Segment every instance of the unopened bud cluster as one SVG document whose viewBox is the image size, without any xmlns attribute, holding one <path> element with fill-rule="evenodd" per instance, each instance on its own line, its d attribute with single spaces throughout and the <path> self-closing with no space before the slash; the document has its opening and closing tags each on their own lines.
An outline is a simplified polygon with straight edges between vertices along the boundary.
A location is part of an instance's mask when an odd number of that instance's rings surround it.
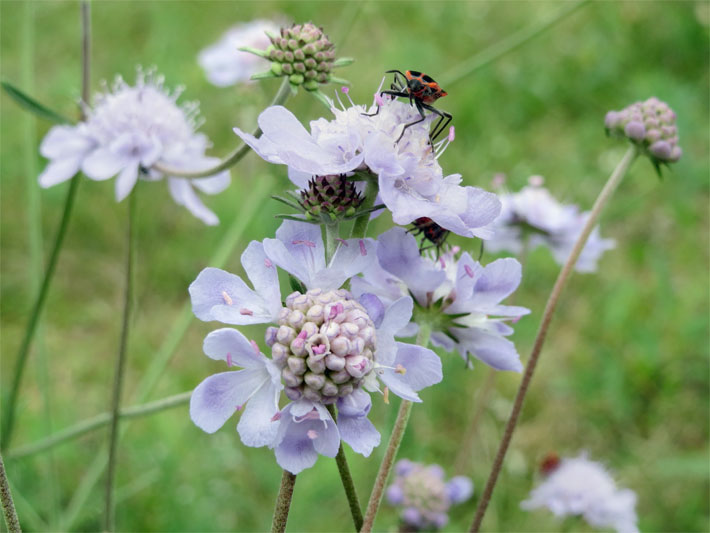
<svg viewBox="0 0 710 533">
<path fill-rule="evenodd" d="M 297 291 L 288 296 L 278 321 L 279 327 L 268 327 L 266 334 L 266 343 L 272 348 L 272 360 L 281 367 L 286 394 L 293 402 L 302 398 L 327 404 L 333 403 L 340 397 L 349 395 L 372 369 L 376 342 L 375 326 L 364 308 L 344 289 L 325 291 L 318 289 L 312 289 L 303 294 Z"/>
<path fill-rule="evenodd" d="M 401 518 L 410 528 L 416 530 L 438 529 L 446 525 L 448 519 L 447 512 L 450 507 L 450 502 L 443 472 L 439 465 L 425 465 L 405 460 L 397 463 L 396 470 L 397 476 L 394 482 L 388 489 L 388 498 L 391 502 L 403 507 Z"/>
<path fill-rule="evenodd" d="M 626 137 L 643 149 L 655 161 L 668 163 L 678 161 L 683 153 L 679 143 L 675 112 L 665 103 L 654 97 L 642 102 L 637 102 L 620 111 L 609 111 L 605 118 L 605 126 L 608 132 Z"/>
<path fill-rule="evenodd" d="M 319 84 L 329 83 L 335 57 L 335 47 L 324 33 L 322 29 L 309 22 L 304 24 L 295 24 L 289 28 L 282 28 L 279 36 L 269 36 L 272 44 L 267 49 L 267 58 L 272 61 L 271 69 L 274 74 L 288 76 L 291 85 L 303 85 L 306 90 L 316 90 Z"/>
<path fill-rule="evenodd" d="M 362 203 L 363 199 L 352 181 L 348 181 L 345 176 L 341 175 L 333 175 L 317 176 L 309 181 L 308 188 L 301 191 L 301 205 L 305 210 L 307 217 L 314 219 L 323 219 L 327 221 L 353 216 L 358 208 Z"/>
</svg>

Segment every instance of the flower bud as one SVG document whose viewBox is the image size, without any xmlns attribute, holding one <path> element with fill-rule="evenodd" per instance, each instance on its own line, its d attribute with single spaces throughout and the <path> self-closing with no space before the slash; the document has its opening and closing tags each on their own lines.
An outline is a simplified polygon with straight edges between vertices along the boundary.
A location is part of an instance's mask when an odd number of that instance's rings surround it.
<svg viewBox="0 0 710 533">
<path fill-rule="evenodd" d="M 361 194 L 357 191 L 353 182 L 346 179 L 345 175 L 326 175 L 313 177 L 309 182 L 308 187 L 300 192 L 301 198 L 300 204 L 309 218 L 329 222 L 347 216 L 348 209 L 356 209 L 364 202 Z"/>
<path fill-rule="evenodd" d="M 294 375 L 298 375 L 299 376 L 305 374 L 307 369 L 306 366 L 306 362 L 302 357 L 292 356 L 287 358 L 287 363 L 288 367 Z M 295 384 L 290 386 L 296 386 Z"/>
</svg>

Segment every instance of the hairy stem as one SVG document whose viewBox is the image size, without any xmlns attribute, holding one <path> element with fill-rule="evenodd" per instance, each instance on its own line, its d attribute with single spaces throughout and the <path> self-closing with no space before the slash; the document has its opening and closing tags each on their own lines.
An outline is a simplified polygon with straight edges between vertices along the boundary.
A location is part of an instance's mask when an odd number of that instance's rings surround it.
<svg viewBox="0 0 710 533">
<path fill-rule="evenodd" d="M 119 413 L 122 387 L 125 371 L 125 364 L 131 316 L 131 307 L 133 284 L 134 228 L 135 224 L 135 207 L 137 190 L 136 189 L 129 195 L 128 218 L 126 270 L 122 326 L 119 349 L 115 366 L 111 408 L 111 416 L 109 440 L 108 465 L 105 494 L 105 515 L 104 530 L 109 532 L 114 530 L 115 523 L 113 495 L 116 466 L 119 422 Z"/>
<path fill-rule="evenodd" d="M 164 174 L 177 177 L 192 178 L 208 177 L 223 171 L 233 166 L 243 158 L 251 148 L 246 143 L 242 143 L 215 166 L 204 170 L 196 171 L 187 171 L 169 166 L 159 162 L 155 163 L 152 168 Z M 288 77 L 285 77 L 270 106 L 279 105 L 285 103 L 291 93 Z M 262 131 L 258 126 L 252 134 L 255 137 L 261 137 Z"/>
<path fill-rule="evenodd" d="M 10 460 L 14 460 L 33 455 L 45 451 L 65 442 L 82 436 L 106 425 L 112 421 L 112 416 L 110 412 L 105 412 L 80 422 L 56 433 L 33 443 L 10 450 L 5 456 Z M 120 409 L 119 414 L 120 419 L 129 419 L 142 417 L 176 407 L 188 403 L 193 391 L 185 392 L 143 404 Z"/>
<path fill-rule="evenodd" d="M 341 441 L 336 459 L 336 462 L 349 505 L 356 531 L 360 531 L 363 523 L 363 519 L 360 504 L 350 471 Z M 334 420 L 337 422 L 337 414 L 334 406 L 331 403 L 327 408 Z"/>
<path fill-rule="evenodd" d="M 69 190 L 67 194 L 60 223 L 41 286 L 30 315 L 16 361 L 10 392 L 5 402 L 5 412 L 0 439 L 0 449 L 6 449 L 9 444 L 13 432 L 19 389 L 30 349 L 44 306 L 67 229 L 81 176 L 77 175 L 71 179 Z M 89 69 L 90 57 L 90 9 L 88 2 L 82 2 L 81 6 L 82 20 L 82 100 L 89 101 L 90 73 Z M 83 108 L 80 113 L 84 119 Z"/>
<path fill-rule="evenodd" d="M 547 302 L 540 325 L 527 366 L 517 393 L 511 413 L 505 428 L 504 435 L 499 446 L 492 470 L 488 479 L 474 518 L 470 531 L 474 533 L 478 532 L 497 481 L 506 453 L 510 443 L 536 366 L 558 301 L 567 281 L 588 238 L 595 226 L 602 210 L 623 178 L 638 154 L 636 146 L 631 146 L 613 172 L 597 198 L 590 215 L 568 258 L 560 272 Z"/>
<path fill-rule="evenodd" d="M 374 523 L 383 495 L 387 479 L 394 465 L 395 460 L 407 426 L 413 403 L 403 399 L 401 403 L 390 439 L 373 487 L 369 500 L 361 532 L 368 533 L 372 531 Z M 420 324 L 420 326 L 416 341 L 419 345 L 424 347 L 428 346 L 431 330 L 429 324 Z"/>
<path fill-rule="evenodd" d="M 536 37 L 540 35 L 560 21 L 573 13 L 578 9 L 589 3 L 592 0 L 582 0 L 574 3 L 566 2 L 561 8 L 548 18 L 538 23 L 522 29 L 499 41 L 468 59 L 444 74 L 439 81 L 446 87 L 450 86 L 495 61 L 505 54 L 515 50 Z"/>
<path fill-rule="evenodd" d="M 21 529 L 16 512 L 7 477 L 3 461 L 0 454 L 0 498 L 2 505 L 5 522 L 7 528 L 10 533 L 21 533 Z"/>
<path fill-rule="evenodd" d="M 281 533 L 285 532 L 287 522 L 293 494 L 294 487 L 296 479 L 296 475 L 292 474 L 284 469 L 277 499 L 275 506 L 272 524 L 272 533 Z"/>
</svg>

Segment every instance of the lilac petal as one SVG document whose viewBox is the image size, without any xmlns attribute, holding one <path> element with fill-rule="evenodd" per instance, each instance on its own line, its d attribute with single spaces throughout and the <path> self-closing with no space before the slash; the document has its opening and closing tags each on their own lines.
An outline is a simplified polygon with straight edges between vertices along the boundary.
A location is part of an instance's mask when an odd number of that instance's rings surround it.
<svg viewBox="0 0 710 533">
<path fill-rule="evenodd" d="M 214 195 L 224 191 L 229 185 L 231 180 L 229 171 L 227 170 L 215 175 L 211 177 L 192 179 L 191 182 L 193 186 L 205 194 Z M 210 164 L 219 162 L 218 158 L 204 158 L 210 161 Z"/>
<path fill-rule="evenodd" d="M 314 288 L 316 274 L 325 268 L 324 248 L 319 226 L 286 220 L 282 224 L 276 232 L 277 239 L 265 239 L 263 243 L 265 252 L 269 259 L 304 283 L 308 289 Z"/>
<path fill-rule="evenodd" d="M 299 171 L 289 167 L 288 170 L 288 174 L 289 180 L 293 183 L 300 189 L 304 189 L 308 187 L 310 181 L 314 176 L 312 173 Z"/>
<path fill-rule="evenodd" d="M 280 387 L 276 385 L 272 382 L 261 387 L 249 400 L 238 424 L 237 429 L 243 443 L 248 446 L 255 447 L 268 446 L 274 441 L 279 425 L 273 418 L 279 410 L 278 403 L 280 392 Z"/>
<path fill-rule="evenodd" d="M 372 450 L 380 444 L 381 438 L 380 434 L 367 417 L 350 417 L 339 414 L 337 425 L 340 433 L 340 438 L 350 446 L 355 452 L 367 457 L 371 454 Z"/>
<path fill-rule="evenodd" d="M 324 276 L 329 279 L 333 288 L 338 288 L 349 279 L 362 271 L 371 263 L 376 261 L 375 246 L 375 242 L 371 239 L 349 239 L 339 245 L 330 263 L 327 268 L 328 273 L 320 273 L 318 277 Z M 320 287 L 325 289 L 331 287 Z"/>
<path fill-rule="evenodd" d="M 401 166 L 394 155 L 391 147 L 392 139 L 383 133 L 379 132 L 368 136 L 365 142 L 365 163 L 372 172 L 378 175 L 385 175 L 388 179 L 392 179 L 405 173 L 405 169 Z"/>
<path fill-rule="evenodd" d="M 431 334 L 430 341 L 433 346 L 438 347 L 444 348 L 445 350 L 450 352 L 454 350 L 455 346 L 455 342 L 450 337 L 443 333 L 439 332 L 432 332 Z"/>
<path fill-rule="evenodd" d="M 247 287 L 243 280 L 238 276 L 216 268 L 205 268 L 189 288 L 194 313 L 200 320 L 207 321 L 216 320 L 229 324 L 242 325 L 272 322 L 275 318 L 270 309 L 271 303 Z"/>
<path fill-rule="evenodd" d="M 449 183 L 439 191 L 438 202 L 442 209 L 425 216 L 429 216 L 441 226 L 457 234 L 468 237 L 478 237 L 484 239 L 493 238 L 494 230 L 492 224 L 501 211 L 501 203 L 496 194 L 474 187 L 463 187 Z M 445 181 L 450 180 L 448 176 Z"/>
<path fill-rule="evenodd" d="M 390 505 L 401 505 L 404 501 L 404 493 L 402 489 L 399 485 L 393 484 L 388 487 L 386 492 L 386 496 L 387 500 Z"/>
<path fill-rule="evenodd" d="M 191 396 L 190 407 L 190 417 L 196 425 L 208 433 L 215 433 L 256 391 L 270 380 L 269 374 L 263 369 L 250 369 L 216 374 L 209 377 L 199 384 Z"/>
<path fill-rule="evenodd" d="M 369 394 L 360 388 L 357 388 L 349 395 L 338 399 L 337 404 L 339 417 L 361 418 L 367 416 L 371 408 L 371 399 Z"/>
<path fill-rule="evenodd" d="M 358 302 L 364 307 L 368 315 L 374 324 L 376 329 L 379 328 L 384 317 L 385 309 L 384 305 L 380 299 L 375 295 L 371 293 L 365 293 L 358 298 Z"/>
<path fill-rule="evenodd" d="M 50 187 L 65 181 L 71 178 L 77 174 L 81 165 L 81 157 L 65 157 L 67 158 L 56 159 L 50 162 L 38 178 L 39 185 L 44 188 Z"/>
<path fill-rule="evenodd" d="M 397 333 L 407 326 L 411 317 L 413 308 L 413 302 L 411 298 L 407 296 L 396 301 L 387 308 L 381 324 L 377 331 L 377 349 L 375 358 L 377 363 L 384 366 L 392 366 L 396 356 L 397 348 L 394 337 Z"/>
<path fill-rule="evenodd" d="M 235 329 L 229 328 L 222 328 L 209 333 L 203 343 L 203 350 L 205 354 L 212 359 L 225 361 L 229 364 L 245 368 L 264 368 L 266 359 L 242 333 Z"/>
<path fill-rule="evenodd" d="M 256 292 L 262 296 L 274 316 L 278 314 L 281 308 L 281 295 L 277 270 L 274 264 L 267 258 L 263 244 L 257 241 L 252 241 L 241 255 L 241 262 L 247 275 L 252 283 Z"/>
<path fill-rule="evenodd" d="M 370 293 L 374 294 L 384 303 L 388 305 L 407 294 L 406 288 L 403 282 L 385 270 L 380 266 L 379 261 L 372 261 L 362 273 L 362 277 L 355 277 L 351 278 L 351 293 L 357 298 L 366 293 Z"/>
<path fill-rule="evenodd" d="M 176 203 L 185 207 L 195 216 L 206 224 L 212 226 L 217 225 L 219 221 L 216 215 L 204 205 L 194 191 L 189 180 L 181 178 L 168 178 L 168 184 L 170 193 Z"/>
<path fill-rule="evenodd" d="M 523 367 L 516 349 L 514 343 L 504 338 L 477 328 L 471 328 L 461 329 L 457 328 L 454 332 L 455 336 L 459 339 L 459 350 L 463 358 L 467 360 L 466 353 L 470 353 L 475 357 L 492 367 L 498 370 L 508 370 L 522 373 Z"/>
<path fill-rule="evenodd" d="M 86 135 L 82 134 L 77 126 L 53 126 L 45 136 L 41 142 L 39 150 L 41 155 L 48 159 L 62 159 L 85 154 L 92 147 L 93 143 Z"/>
<path fill-rule="evenodd" d="M 424 347 L 397 342 L 397 353 L 394 361 L 393 368 L 383 368 L 379 377 L 389 388 L 395 394 L 407 400 L 415 402 L 422 402 L 416 392 L 426 387 L 440 382 L 443 376 L 441 361 L 434 352 Z"/>
<path fill-rule="evenodd" d="M 116 154 L 107 148 L 101 147 L 90 153 L 84 160 L 82 164 L 82 170 L 86 176 L 91 179 L 99 181 L 109 179 L 116 175 L 122 169 L 132 162 L 132 158 Z"/>
<path fill-rule="evenodd" d="M 463 476 L 456 476 L 449 481 L 446 485 L 446 489 L 450 502 L 454 504 L 466 501 L 473 493 L 473 483 L 470 478 Z"/>
<path fill-rule="evenodd" d="M 521 265 L 515 258 L 503 258 L 495 261 L 484 267 L 482 272 L 476 281 L 473 292 L 472 299 L 477 309 L 486 309 L 497 304 L 515 291 L 519 285 L 521 280 Z"/>
<path fill-rule="evenodd" d="M 233 131 L 249 146 L 261 157 L 268 162 L 275 164 L 286 164 L 279 155 L 278 148 L 273 142 L 263 135 L 258 138 L 235 127 Z"/>
<path fill-rule="evenodd" d="M 415 237 L 407 232 L 402 228 L 393 228 L 378 237 L 377 255 L 380 264 L 383 269 L 401 279 L 415 294 L 418 300 L 428 292 L 432 292 L 442 284 L 446 278 L 445 272 L 436 269 L 433 263 L 421 257 Z"/>
<path fill-rule="evenodd" d="M 115 191 L 116 199 L 119 203 L 128 196 L 137 182 L 138 176 L 139 160 L 135 160 L 130 162 L 127 166 L 123 168 L 118 177 L 115 184 Z"/>
</svg>

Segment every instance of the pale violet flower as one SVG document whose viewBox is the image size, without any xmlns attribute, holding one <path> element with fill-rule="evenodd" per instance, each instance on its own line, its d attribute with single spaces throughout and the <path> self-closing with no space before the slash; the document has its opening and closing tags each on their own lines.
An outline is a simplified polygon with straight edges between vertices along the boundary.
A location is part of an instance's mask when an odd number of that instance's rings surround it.
<svg viewBox="0 0 710 533">
<path fill-rule="evenodd" d="M 517 260 L 510 258 L 500 259 L 486 266 L 474 261 L 468 253 L 459 254 L 458 248 L 453 248 L 436 259 L 432 253 L 421 255 L 415 238 L 402 228 L 394 228 L 377 237 L 377 262 L 369 265 L 362 275 L 351 280 L 352 293 L 357 296 L 368 293 L 375 294 L 386 303 L 411 293 L 416 302 L 412 323 L 398 333 L 399 336 L 410 336 L 416 333 L 419 322 L 427 322 L 432 327 L 431 342 L 450 351 L 456 349 L 470 366 L 470 355 L 499 370 L 522 371 L 522 365 L 514 343 L 504 337 L 513 333 L 513 328 L 505 322 L 513 322 L 530 312 L 527 308 L 499 304 L 515 291 L 521 280 L 521 265 Z"/>
<path fill-rule="evenodd" d="M 568 257 L 590 214 L 589 212 L 580 213 L 577 206 L 564 204 L 555 199 L 546 188 L 542 187 L 543 181 L 539 176 L 533 176 L 530 180 L 530 184 L 516 193 L 502 193 L 500 199 L 503 207 L 500 215 L 494 223 L 495 235 L 486 242 L 486 249 L 491 252 L 506 251 L 520 255 L 525 249 L 531 250 L 539 246 L 544 246 L 549 248 L 558 264 L 563 264 Z M 575 269 L 580 272 L 593 272 L 597 270 L 597 263 L 604 252 L 615 247 L 615 240 L 601 238 L 598 227 L 593 230 L 578 259 Z"/>
<path fill-rule="evenodd" d="M 473 482 L 466 476 L 457 476 L 446 482 L 443 469 L 438 464 L 426 465 L 403 459 L 397 462 L 394 468 L 395 474 L 394 480 L 387 490 L 386 495 L 389 504 L 401 508 L 400 518 L 406 527 L 406 531 L 422 531 L 438 530 L 444 527 L 448 522 L 448 512 L 451 505 L 461 503 L 469 499 L 473 493 Z"/>
<path fill-rule="evenodd" d="M 280 25 L 270 20 L 258 19 L 250 22 L 236 25 L 227 30 L 218 41 L 200 52 L 198 58 L 199 64 L 205 71 L 208 80 L 213 84 L 219 87 L 225 87 L 248 81 L 253 74 L 266 69 L 269 65 L 268 61 L 256 55 L 237 50 L 246 46 L 258 49 L 265 49 L 271 44 L 267 32 L 278 34 Z"/>
<path fill-rule="evenodd" d="M 297 186 L 304 188 L 312 176 L 368 171 L 377 176 L 380 201 L 391 211 L 395 224 L 406 225 L 421 217 L 428 217 L 444 228 L 467 237 L 489 238 L 493 233 L 491 224 L 500 211 L 500 203 L 495 194 L 470 186 L 461 186 L 461 176 L 457 173 L 445 177 L 437 159 L 454 138 L 452 128 L 448 137 L 432 146 L 429 139 L 429 128 L 432 117 L 407 129 L 401 139 L 397 142 L 405 125 L 419 119 L 419 114 L 409 103 L 376 96 L 380 112 L 368 117 L 378 109 L 376 105 L 369 107 L 353 104 L 349 107 L 332 105 L 333 120 L 323 118 L 310 122 L 310 133 L 292 113 L 282 106 L 272 106 L 260 114 L 258 122 L 263 134 L 259 139 L 237 128 L 233 130 L 263 158 L 271 163 L 288 165 L 289 176 Z"/>
<path fill-rule="evenodd" d="M 521 503 L 522 509 L 531 510 L 546 507 L 557 517 L 574 516 L 581 516 L 593 527 L 614 529 L 619 533 L 637 533 L 636 495 L 631 489 L 618 489 L 610 474 L 600 463 L 589 460 L 585 453 L 575 458 L 566 458 L 546 470 L 546 479 L 530 493 L 529 498 Z"/>
<path fill-rule="evenodd" d="M 215 165 L 220 160 L 204 155 L 210 143 L 203 134 L 195 132 L 199 124 L 197 103 L 191 103 L 178 106 L 176 102 L 181 91 L 168 91 L 161 76 L 139 71 L 135 86 L 130 86 L 119 77 L 111 88 L 95 97 L 93 107 L 85 106 L 86 119 L 74 126 L 61 125 L 51 128 L 40 145 L 40 153 L 50 161 L 39 177 L 39 184 L 46 188 L 68 180 L 81 171 L 90 179 L 100 181 L 116 177 L 115 192 L 117 201 L 123 200 L 132 190 L 139 178 L 149 181 L 167 178 L 169 190 L 175 202 L 186 207 L 193 214 L 208 225 L 218 224 L 217 216 L 204 205 L 196 193 L 216 194 L 224 190 L 230 183 L 229 171 L 224 171 L 211 177 L 192 179 L 164 175 L 151 167 L 157 163 L 185 171 L 200 171 Z"/>
<path fill-rule="evenodd" d="M 203 385 L 215 377 L 208 378 L 197 390 L 202 393 L 191 400 L 191 416 L 198 426 L 209 431 L 226 422 L 227 406 L 233 404 L 232 414 L 250 397 L 245 413 L 260 413 L 259 422 L 240 423 L 238 429 L 243 442 L 251 446 L 273 447 L 278 464 L 295 474 L 315 464 L 318 454 L 335 457 L 341 440 L 366 457 L 380 442 L 380 434 L 367 418 L 371 403 L 369 392 L 380 390 L 379 381 L 390 391 L 409 401 L 421 401 L 417 391 L 441 381 L 441 362 L 430 349 L 395 341 L 394 337 L 410 320 L 413 304 L 408 295 L 386 305 L 373 294 L 362 294 L 358 300 L 341 286 L 376 260 L 374 243 L 367 239 L 342 240 L 330 261 L 326 263 L 320 227 L 286 220 L 276 232 L 276 238 L 251 243 L 242 256 L 242 263 L 253 289 L 238 276 L 213 268 L 203 270 L 189 288 L 195 314 L 198 318 L 239 325 L 276 323 L 266 330 L 265 341 L 271 350 L 271 358 L 262 360 L 257 354 L 259 377 L 218 378 L 223 387 Z M 242 354 L 246 346 L 241 335 L 226 333 L 235 330 L 223 329 L 213 333 L 205 340 L 205 351 L 210 357 L 245 365 L 233 358 L 234 354 Z M 290 293 L 282 303 L 276 266 L 285 270 L 303 285 L 303 290 Z M 291 402 L 282 409 L 274 408 L 272 392 L 282 390 Z M 211 336 L 219 336 L 219 353 L 207 351 Z M 325 406 L 334 404 L 338 410 L 337 425 Z M 232 390 L 230 382 L 239 390 Z"/>
</svg>

